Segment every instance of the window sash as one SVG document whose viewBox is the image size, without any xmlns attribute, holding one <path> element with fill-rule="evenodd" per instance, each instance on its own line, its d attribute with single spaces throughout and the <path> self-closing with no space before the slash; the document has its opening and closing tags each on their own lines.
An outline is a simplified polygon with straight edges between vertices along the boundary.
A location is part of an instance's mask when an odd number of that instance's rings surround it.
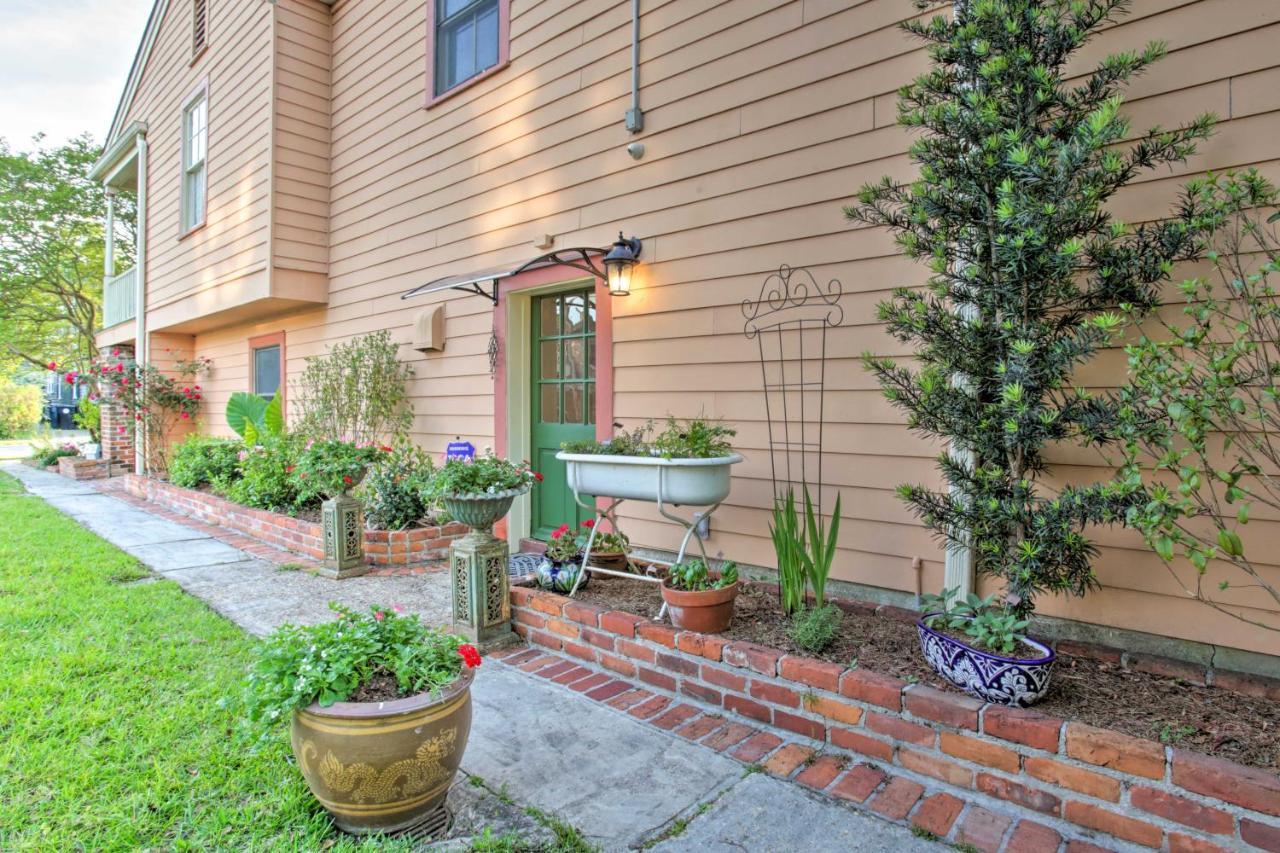
<svg viewBox="0 0 1280 853">
<path fill-rule="evenodd" d="M 434 38 L 435 94 L 439 95 L 497 65 L 500 52 L 499 0 L 466 0 L 451 10 L 451 0 L 435 0 L 436 17 Z M 468 68 L 452 69 L 456 44 L 453 36 L 469 26 L 471 30 L 471 62 Z M 488 30 L 485 42 L 481 38 L 481 19 L 491 15 L 492 19 L 486 22 Z"/>
<path fill-rule="evenodd" d="M 206 167 L 207 151 L 207 97 L 202 93 L 185 108 L 183 116 L 183 223 L 183 230 L 189 230 L 204 221 L 207 197 Z"/>
</svg>

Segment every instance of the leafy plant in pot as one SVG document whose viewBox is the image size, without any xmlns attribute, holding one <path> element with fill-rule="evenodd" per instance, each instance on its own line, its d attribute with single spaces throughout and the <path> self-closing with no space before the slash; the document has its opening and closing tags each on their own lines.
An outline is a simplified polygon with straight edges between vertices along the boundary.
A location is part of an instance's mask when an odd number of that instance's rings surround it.
<svg viewBox="0 0 1280 853">
<path fill-rule="evenodd" d="M 702 559 L 696 558 L 672 565 L 661 587 L 661 594 L 670 611 L 672 622 L 676 627 L 703 633 L 716 633 L 727 630 L 732 618 L 735 600 L 740 588 L 736 562 L 726 561 L 717 573 L 712 573 Z"/>
<path fill-rule="evenodd" d="M 1122 304 L 1140 316 L 1156 306 L 1176 264 L 1200 255 L 1209 226 L 1194 195 L 1184 193 L 1175 218 L 1134 227 L 1115 220 L 1108 205 L 1119 190 L 1155 167 L 1185 161 L 1212 127 L 1212 116 L 1201 116 L 1184 127 L 1134 134 L 1121 110 L 1123 86 L 1164 54 L 1163 44 L 1105 57 L 1080 79 L 1074 58 L 1095 32 L 1114 23 L 1129 4 L 1124 0 L 1071 4 L 1031 0 L 957 4 L 954 15 L 910 20 L 902 26 L 928 44 L 933 67 L 902 90 L 898 123 L 918 134 L 909 151 L 920 177 L 907 185 L 890 178 L 865 186 L 845 214 L 852 221 L 890 229 L 905 255 L 930 265 L 925 288 L 899 288 L 877 311 L 890 336 L 912 347 L 910 364 L 868 354 L 864 359 L 889 401 L 906 412 L 909 428 L 950 448 L 937 462 L 946 490 L 908 483 L 898 494 L 950 547 L 972 555 L 975 572 L 1000 577 L 1004 590 L 991 605 L 1024 621 L 1041 593 L 1082 595 L 1099 584 L 1090 565 L 1097 549 L 1083 533 L 1088 525 L 1121 523 L 1136 498 L 1116 480 L 1045 488 L 1046 447 L 1114 443 L 1118 437 L 1117 400 L 1076 386 L 1074 378 L 1123 322 L 1113 309 Z M 1020 663 L 1008 658 L 981 673 L 987 684 L 997 684 Z M 938 672 L 964 689 L 975 689 L 968 676 L 943 665 Z M 1035 693 L 1017 689 L 1009 701 L 1033 702 Z M 927 625 L 920 633 L 929 655 Z"/>
<path fill-rule="evenodd" d="M 551 533 L 551 538 L 542 559 L 535 570 L 535 579 L 540 587 L 565 595 L 572 589 L 582 571 L 581 559 L 582 555 L 581 546 L 568 525 L 564 524 Z M 585 587 L 589 580 L 589 575 L 583 577 L 579 588 Z"/>
<path fill-rule="evenodd" d="M 326 497 L 321 506 L 325 570 L 339 579 L 365 572 L 363 545 L 363 523 L 362 504 L 348 494 L 361 482 L 370 466 L 376 463 L 390 451 L 390 447 L 358 446 L 349 441 L 329 440 L 308 443 L 295 464 L 293 473 L 298 479 L 299 499 L 304 500 L 317 496 Z"/>
<path fill-rule="evenodd" d="M 359 834 L 393 832 L 413 827 L 444 802 L 468 742 L 472 715 L 470 687 L 482 657 L 459 637 L 429 627 L 399 607 L 374 606 L 362 613 L 333 603 L 338 619 L 312 626 L 283 625 L 264 640 L 246 681 L 242 705 L 249 725 L 263 737 L 271 736 L 283 719 L 290 719 L 292 750 L 309 789 L 344 831 Z"/>
</svg>

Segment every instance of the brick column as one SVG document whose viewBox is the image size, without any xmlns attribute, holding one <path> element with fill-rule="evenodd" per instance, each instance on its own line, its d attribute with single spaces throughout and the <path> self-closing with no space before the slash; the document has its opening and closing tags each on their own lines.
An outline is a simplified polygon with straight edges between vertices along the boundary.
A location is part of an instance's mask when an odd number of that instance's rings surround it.
<svg viewBox="0 0 1280 853">
<path fill-rule="evenodd" d="M 123 405 L 103 398 L 101 402 L 101 434 L 102 458 L 109 464 L 112 474 L 128 473 L 134 470 L 134 455 L 133 432 Z"/>
</svg>

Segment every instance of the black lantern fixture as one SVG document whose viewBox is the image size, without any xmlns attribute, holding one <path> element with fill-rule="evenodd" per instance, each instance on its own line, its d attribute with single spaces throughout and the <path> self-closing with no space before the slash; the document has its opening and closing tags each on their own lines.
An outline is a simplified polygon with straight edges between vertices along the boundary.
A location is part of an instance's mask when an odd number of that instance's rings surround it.
<svg viewBox="0 0 1280 853">
<path fill-rule="evenodd" d="M 612 296 L 626 296 L 630 293 L 633 271 L 641 251 L 642 243 L 637 237 L 625 238 L 620 231 L 619 236 L 603 259 L 603 263 L 610 292 Z"/>
</svg>

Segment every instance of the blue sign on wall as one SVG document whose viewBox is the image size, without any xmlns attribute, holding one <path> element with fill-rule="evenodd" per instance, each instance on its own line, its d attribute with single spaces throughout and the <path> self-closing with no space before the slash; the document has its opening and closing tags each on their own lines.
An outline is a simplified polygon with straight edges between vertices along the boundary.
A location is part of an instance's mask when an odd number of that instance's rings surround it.
<svg viewBox="0 0 1280 853">
<path fill-rule="evenodd" d="M 470 460 L 475 458 L 475 448 L 472 443 L 465 441 L 454 441 L 447 444 L 446 455 L 446 459 Z"/>
</svg>

